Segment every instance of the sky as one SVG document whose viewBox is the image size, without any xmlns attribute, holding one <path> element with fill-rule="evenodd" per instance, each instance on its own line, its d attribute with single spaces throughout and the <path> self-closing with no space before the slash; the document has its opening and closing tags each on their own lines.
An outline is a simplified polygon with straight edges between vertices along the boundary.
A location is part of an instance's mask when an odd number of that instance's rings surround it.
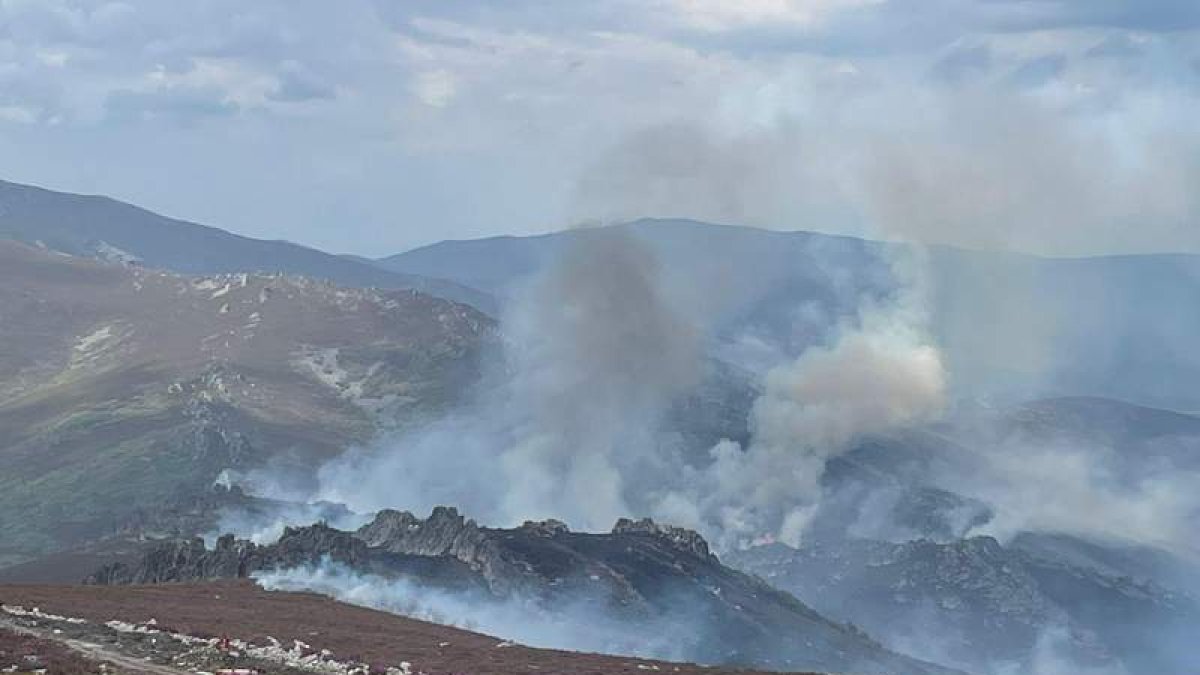
<svg viewBox="0 0 1200 675">
<path fill-rule="evenodd" d="M 401 0 L 126 0 L 0 0 L 0 178 L 69 191 L 105 194 L 171 215 L 262 238 L 291 240 L 337 252 L 382 256 L 438 240 L 552 231 L 579 223 L 649 216 L 679 216 L 781 229 L 806 229 L 1060 255 L 1200 249 L 1200 4 L 1193 0 Z"/>
</svg>

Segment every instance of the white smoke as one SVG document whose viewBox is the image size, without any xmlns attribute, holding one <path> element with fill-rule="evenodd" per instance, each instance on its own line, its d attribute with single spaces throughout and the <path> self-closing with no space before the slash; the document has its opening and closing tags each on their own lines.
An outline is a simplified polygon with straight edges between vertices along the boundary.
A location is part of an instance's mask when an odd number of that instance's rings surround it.
<svg viewBox="0 0 1200 675">
<path fill-rule="evenodd" d="M 1097 665 L 1083 664 L 1069 654 L 1071 641 L 1068 629 L 1060 625 L 1053 625 L 1042 630 L 1039 634 L 1028 664 L 1014 665 L 1008 667 L 1000 666 L 995 669 L 995 675 L 1129 675 L 1127 670 L 1120 662 Z"/>
<path fill-rule="evenodd" d="M 503 318 L 505 372 L 481 393 L 478 403 L 424 428 L 350 454 L 320 469 L 320 497 L 364 512 L 387 508 L 428 509 L 439 504 L 454 504 L 487 523 L 503 525 L 553 517 L 585 529 L 608 528 L 618 517 L 648 515 L 699 529 L 722 547 L 767 538 L 796 542 L 820 500 L 820 482 L 826 460 L 845 451 L 859 437 L 928 419 L 942 409 L 946 377 L 939 352 L 926 337 L 924 295 L 913 260 L 896 261 L 900 288 L 886 298 L 865 299 L 857 316 L 848 317 L 836 340 L 769 370 L 749 421 L 755 438 L 744 448 L 727 441 L 711 449 L 707 466 L 696 466 L 661 430 L 664 411 L 698 382 L 702 327 L 685 320 L 660 280 L 654 255 L 628 231 L 616 227 L 575 232 L 572 246 L 546 272 L 529 281 Z"/>
<path fill-rule="evenodd" d="M 356 530 L 371 520 L 371 516 L 348 511 L 331 504 L 288 502 L 266 502 L 251 509 L 227 508 L 221 511 L 215 528 L 203 535 L 207 546 L 212 547 L 218 538 L 225 534 L 233 534 L 240 539 L 245 539 L 260 545 L 270 544 L 279 540 L 287 527 L 304 526 L 316 522 L 324 522 L 335 528 L 348 531 Z"/>
<path fill-rule="evenodd" d="M 268 590 L 316 592 L 352 604 L 495 636 L 527 646 L 682 661 L 691 658 L 704 622 L 703 614 L 682 606 L 673 608 L 662 617 L 640 623 L 620 619 L 597 608 L 592 598 L 579 597 L 557 602 L 550 608 L 530 597 L 518 596 L 499 598 L 484 592 L 442 590 L 402 578 L 390 578 L 358 572 L 327 559 L 316 565 L 257 573 L 254 577 L 258 584 Z"/>
<path fill-rule="evenodd" d="M 1067 533 L 1095 541 L 1132 542 L 1154 546 L 1200 561 L 1200 548 L 1194 542 L 1195 523 L 1200 514 L 1200 471 L 1148 458 L 1131 471 L 1118 457 L 1116 449 L 1098 444 L 1040 441 L 1008 436 L 995 445 L 983 445 L 956 471 L 937 478 L 958 488 L 983 500 L 994 507 L 995 517 L 975 533 L 992 535 L 1003 541 L 1025 531 Z"/>
<path fill-rule="evenodd" d="M 797 545 L 820 504 L 826 461 L 848 450 L 856 439 L 933 419 L 944 408 L 947 377 L 939 351 L 926 336 L 922 285 L 906 282 L 886 304 L 865 303 L 855 324 L 843 330 L 832 345 L 809 348 L 797 358 L 767 371 L 762 395 L 755 401 L 751 415 L 752 440 L 746 448 L 727 440 L 711 449 L 712 465 L 692 475 L 682 487 L 665 496 L 658 511 L 671 520 L 687 523 L 715 536 L 720 547 L 743 546 L 765 538 Z M 896 264 L 897 273 L 913 268 Z"/>
</svg>

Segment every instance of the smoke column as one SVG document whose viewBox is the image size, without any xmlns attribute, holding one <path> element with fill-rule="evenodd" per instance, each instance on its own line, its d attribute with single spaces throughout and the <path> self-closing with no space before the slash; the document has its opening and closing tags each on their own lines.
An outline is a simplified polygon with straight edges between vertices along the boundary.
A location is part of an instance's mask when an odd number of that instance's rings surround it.
<svg viewBox="0 0 1200 675">
<path fill-rule="evenodd" d="M 639 513 L 641 496 L 672 473 L 671 459 L 658 453 L 658 423 L 669 404 L 694 384 L 700 368 L 697 330 L 678 315 L 661 292 L 655 258 L 632 236 L 618 229 L 577 230 L 567 251 L 551 268 L 526 284 L 503 318 L 504 371 L 483 388 L 476 403 L 422 429 L 354 453 L 321 469 L 321 498 L 346 503 L 359 512 L 395 507 L 423 510 L 439 504 L 455 504 L 487 523 L 516 524 L 525 519 L 559 518 L 583 528 L 608 528 L 620 516 Z"/>
</svg>

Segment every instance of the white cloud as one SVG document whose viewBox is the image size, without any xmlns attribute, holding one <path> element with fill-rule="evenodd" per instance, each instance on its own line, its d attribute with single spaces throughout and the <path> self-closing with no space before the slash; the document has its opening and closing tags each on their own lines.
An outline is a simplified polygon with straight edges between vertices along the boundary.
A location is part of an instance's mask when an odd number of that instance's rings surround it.
<svg viewBox="0 0 1200 675">
<path fill-rule="evenodd" d="M 815 26 L 840 11 L 877 4 L 885 0 L 742 0 L 738 2 L 729 2 L 725 0 L 663 0 L 667 10 L 676 14 L 685 24 L 704 30 L 719 31 L 758 25 L 783 23 L 799 26 Z"/>
<path fill-rule="evenodd" d="M 799 163 L 781 174 L 795 189 L 763 191 L 748 182 L 737 188 L 754 208 L 722 206 L 712 195 L 665 192 L 639 199 L 662 213 L 693 210 L 692 215 L 751 220 L 761 225 L 860 231 L 865 216 L 840 174 L 851 156 L 872 151 L 858 140 L 921 119 L 928 99 L 984 91 L 1003 102 L 1016 81 L 1030 82 L 1060 128 L 1108 127 L 1102 147 L 1119 147 L 1123 156 L 1154 157 L 1148 138 L 1178 128 L 1200 92 L 1200 43 L 1185 5 L 1161 0 L 1138 16 L 1073 2 L 1047 3 L 1037 11 L 977 0 L 941 0 L 916 6 L 866 0 L 652 0 L 606 0 L 588 4 L 535 1 L 427 3 L 351 0 L 334 6 L 313 0 L 244 3 L 237 0 L 85 2 L 4 0 L 0 9 L 0 103 L 10 111 L 7 130 L 0 126 L 0 176 L 134 199 L 181 216 L 203 218 L 259 236 L 280 237 L 379 254 L 430 240 L 557 227 L 593 208 L 611 214 L 637 203 L 581 204 L 579 183 L 614 151 L 654 129 L 698 128 L 712 149 L 745 145 L 744 139 L 791 138 L 747 169 L 751 178 Z M 1190 203 L 1174 186 L 1185 183 L 1190 145 L 1157 141 L 1163 185 L 1150 205 L 1179 224 Z M 191 195 L 188 181 L 150 190 L 143 176 L 190 171 L 208 161 L 204 173 L 226 183 L 220 205 Z M 960 46 L 985 45 L 988 62 L 963 69 L 950 85 L 930 77 L 932 64 Z M 196 117 L 207 120 L 191 146 L 180 139 L 147 146 L 152 126 Z M 115 144 L 125 149 L 123 164 L 98 175 L 85 160 Z M 1087 56 L 1109 34 L 1137 36 L 1119 58 Z M 903 159 L 912 148 L 892 133 L 880 148 Z M 301 146 L 323 157 L 321 164 L 290 161 Z M 232 137 L 252 138 L 255 151 L 225 146 Z M 958 218 L 964 211 L 944 204 L 929 215 Z M 238 171 L 272 156 L 281 166 Z M 1200 247 L 1186 232 L 1163 240 Z M 980 171 L 1004 163 L 983 153 Z M 1019 77 L 1012 74 L 1037 59 L 1046 59 Z M 114 100 L 129 114 L 112 117 Z M 953 154 L 934 139 L 934 153 Z M 995 218 L 1020 212 L 991 209 Z M 59 154 L 30 151 L 59 146 Z M 328 222 L 355 223 L 330 230 Z M 500 178 L 486 168 L 503 165 Z M 272 211 L 263 202 L 286 203 Z"/>
<path fill-rule="evenodd" d="M 39 119 L 39 114 L 34 110 L 19 106 L 13 106 L 0 106 L 0 121 L 21 124 L 35 124 Z"/>
<path fill-rule="evenodd" d="M 41 50 L 36 52 L 37 59 L 47 66 L 54 68 L 61 68 L 67 65 L 71 57 L 70 53 L 64 51 L 52 50 Z"/>
<path fill-rule="evenodd" d="M 417 74 L 413 84 L 413 93 L 424 104 L 437 108 L 443 108 L 451 102 L 457 91 L 457 83 L 453 74 L 447 70 L 432 70 Z"/>
</svg>

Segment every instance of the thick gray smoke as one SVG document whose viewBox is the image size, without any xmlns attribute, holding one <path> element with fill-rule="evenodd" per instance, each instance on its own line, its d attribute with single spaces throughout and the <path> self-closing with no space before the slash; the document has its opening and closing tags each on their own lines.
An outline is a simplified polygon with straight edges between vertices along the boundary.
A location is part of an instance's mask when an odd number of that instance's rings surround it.
<svg viewBox="0 0 1200 675">
<path fill-rule="evenodd" d="M 521 297 L 506 324 L 513 372 L 510 399 L 530 408 L 523 436 L 502 454 L 502 475 L 507 486 L 502 509 L 509 518 L 565 517 L 585 527 L 602 527 L 629 513 L 628 490 L 644 488 L 635 477 L 658 474 L 661 460 L 656 451 L 654 433 L 665 407 L 697 381 L 699 356 L 696 329 L 684 322 L 661 292 L 654 257 L 627 234 L 612 230 L 585 232 L 548 275 Z"/>
<path fill-rule="evenodd" d="M 423 429 L 357 452 L 322 469 L 320 497 L 362 510 L 398 507 L 421 510 L 440 504 L 456 504 L 487 522 L 514 525 L 526 519 L 559 518 L 581 528 L 607 528 L 620 516 L 639 513 L 643 493 L 671 473 L 671 459 L 658 452 L 657 425 L 669 404 L 694 384 L 699 372 L 699 346 L 697 330 L 679 317 L 661 291 L 654 257 L 631 236 L 617 229 L 582 230 L 569 251 L 546 272 L 530 281 L 504 315 L 504 371 L 480 393 L 477 403 Z"/>
<path fill-rule="evenodd" d="M 486 522 L 512 525 L 527 519 L 559 518 L 581 529 L 607 529 L 618 517 L 648 515 L 701 530 L 720 547 L 772 538 L 797 543 L 821 497 L 820 481 L 826 460 L 846 450 L 858 437 L 930 419 L 943 407 L 946 376 L 939 353 L 926 336 L 924 295 L 909 267 L 897 264 L 895 278 L 906 280 L 893 295 L 864 301 L 857 316 L 848 316 L 832 341 L 769 370 L 750 418 L 753 440 L 745 449 L 729 441 L 716 445 L 699 468 L 661 430 L 664 411 L 698 382 L 702 329 L 684 319 L 659 278 L 655 258 L 632 234 L 618 228 L 579 231 L 567 253 L 518 292 L 503 321 L 505 371 L 482 391 L 476 404 L 423 428 L 349 455 L 322 468 L 320 499 L 345 503 L 359 512 L 388 508 L 425 509 L 453 503 Z"/>
</svg>

